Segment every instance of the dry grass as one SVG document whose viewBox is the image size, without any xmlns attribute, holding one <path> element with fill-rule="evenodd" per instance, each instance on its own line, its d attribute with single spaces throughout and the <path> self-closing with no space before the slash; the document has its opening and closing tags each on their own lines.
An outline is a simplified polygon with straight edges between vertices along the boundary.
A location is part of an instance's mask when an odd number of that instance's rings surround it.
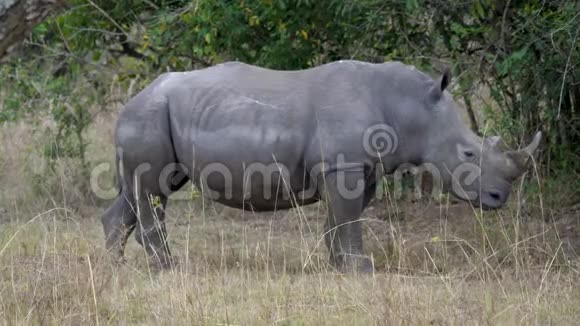
<svg viewBox="0 0 580 326">
<path fill-rule="evenodd" d="M 580 295 L 577 272 L 569 267 L 528 263 L 517 272 L 511 267 L 459 264 L 449 267 L 449 272 L 434 273 L 427 260 L 425 268 L 409 265 L 404 272 L 386 272 L 383 267 L 373 276 L 341 275 L 334 273 L 325 266 L 325 249 L 315 249 L 319 232 L 300 229 L 297 214 L 292 211 L 274 221 L 265 216 L 248 218 L 244 221 L 234 220 L 224 214 L 190 217 L 173 218 L 170 226 L 171 242 L 181 262 L 176 270 L 161 273 L 151 272 L 141 249 L 132 240 L 127 251 L 128 265 L 118 269 L 112 268 L 102 248 L 101 230 L 97 221 L 73 216 L 63 218 L 63 210 L 52 210 L 39 215 L 28 224 L 4 223 L 0 232 L 0 319 L 5 324 L 202 324 L 414 324 L 577 324 L 580 319 Z M 422 249 L 431 257 L 438 256 L 438 252 L 423 241 Z M 189 208 L 177 207 L 172 214 L 185 213 Z M 375 239 L 373 255 L 381 255 Z M 309 252 L 315 257 L 304 265 Z M 312 224 L 319 224 L 321 218 L 312 218 Z M 477 254 L 471 254 L 468 260 L 477 260 Z M 382 226 L 388 229 L 389 223 L 383 222 Z M 421 247 L 421 241 L 412 245 Z"/>
<path fill-rule="evenodd" d="M 336 274 L 327 265 L 327 251 L 320 239 L 326 208 L 317 204 L 297 210 L 263 214 L 243 212 L 200 201 L 172 201 L 168 210 L 170 244 L 180 263 L 175 271 L 155 272 L 150 269 L 142 249 L 131 238 L 127 252 L 128 264 L 118 269 L 112 267 L 103 249 L 103 234 L 98 217 L 104 209 L 103 203 L 90 201 L 82 190 L 87 188 L 78 178 L 77 166 L 65 161 L 59 163 L 54 173 L 34 185 L 29 175 L 41 159 L 34 150 L 40 146 L 41 139 L 30 135 L 29 126 L 22 124 L 0 127 L 0 322 L 7 325 L 32 324 L 70 325 L 93 324 L 249 325 L 270 324 L 297 325 L 376 324 L 435 325 L 494 324 L 580 325 L 580 273 L 573 257 L 578 235 L 569 228 L 578 218 L 576 214 L 541 206 L 538 198 L 529 198 L 525 211 L 514 200 L 503 210 L 484 214 L 465 205 L 381 201 L 365 212 L 365 238 L 378 272 L 369 276 Z M 112 117 L 103 116 L 88 133 L 91 143 L 89 160 L 93 164 L 111 160 Z"/>
</svg>

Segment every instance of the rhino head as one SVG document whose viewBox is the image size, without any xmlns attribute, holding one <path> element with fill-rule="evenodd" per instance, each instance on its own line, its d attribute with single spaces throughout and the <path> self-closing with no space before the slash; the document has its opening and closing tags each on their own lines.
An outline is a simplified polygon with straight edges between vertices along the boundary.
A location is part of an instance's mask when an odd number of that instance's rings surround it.
<svg viewBox="0 0 580 326">
<path fill-rule="evenodd" d="M 450 71 L 446 70 L 441 77 L 434 81 L 428 92 L 426 100 L 430 113 L 430 124 L 423 162 L 433 164 L 438 172 L 444 190 L 463 200 L 470 202 L 474 205 L 486 209 L 496 209 L 502 207 L 509 197 L 513 182 L 521 176 L 527 169 L 529 163 L 541 140 L 541 132 L 537 133 L 529 145 L 521 150 L 513 151 L 504 151 L 500 146 L 500 138 L 496 136 L 482 138 L 470 130 L 459 115 L 457 105 L 450 94 L 445 90 L 450 82 L 451 76 Z"/>
</svg>

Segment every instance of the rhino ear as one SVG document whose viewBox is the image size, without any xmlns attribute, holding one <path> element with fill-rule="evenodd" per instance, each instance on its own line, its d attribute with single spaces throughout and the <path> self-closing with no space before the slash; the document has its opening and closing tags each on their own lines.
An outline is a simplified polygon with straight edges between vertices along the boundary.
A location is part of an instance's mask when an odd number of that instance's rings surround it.
<svg viewBox="0 0 580 326">
<path fill-rule="evenodd" d="M 519 168 L 521 173 L 524 173 L 531 158 L 539 146 L 542 135 L 542 131 L 538 131 L 535 136 L 531 143 L 526 147 L 520 150 L 516 151 L 510 151 L 506 153 L 514 162 Z"/>
<path fill-rule="evenodd" d="M 451 70 L 448 66 L 444 70 L 442 75 L 438 78 L 437 79 L 434 84 L 429 91 L 430 92 L 430 96 L 434 101 L 438 101 L 441 98 L 443 93 L 450 83 L 451 81 Z"/>
</svg>

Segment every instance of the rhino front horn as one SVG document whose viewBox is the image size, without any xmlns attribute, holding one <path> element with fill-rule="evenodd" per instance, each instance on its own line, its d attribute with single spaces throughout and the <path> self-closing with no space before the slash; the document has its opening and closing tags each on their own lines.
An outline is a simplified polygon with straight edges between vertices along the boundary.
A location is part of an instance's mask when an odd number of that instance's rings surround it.
<svg viewBox="0 0 580 326">
<path fill-rule="evenodd" d="M 532 141 L 528 146 L 520 150 L 508 152 L 508 154 L 512 159 L 522 170 L 526 169 L 530 159 L 533 155 L 539 146 L 540 140 L 541 142 L 542 133 L 541 131 L 537 132 Z"/>
</svg>

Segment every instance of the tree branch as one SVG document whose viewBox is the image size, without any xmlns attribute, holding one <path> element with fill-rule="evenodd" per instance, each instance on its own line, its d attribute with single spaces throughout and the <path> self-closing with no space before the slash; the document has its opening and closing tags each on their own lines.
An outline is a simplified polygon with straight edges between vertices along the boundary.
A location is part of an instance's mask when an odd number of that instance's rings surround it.
<svg viewBox="0 0 580 326">
<path fill-rule="evenodd" d="M 17 45 L 26 37 L 35 26 L 47 18 L 50 13 L 60 10 L 63 6 L 66 0 L 0 0 L 0 63 L 4 62 Z"/>
</svg>

